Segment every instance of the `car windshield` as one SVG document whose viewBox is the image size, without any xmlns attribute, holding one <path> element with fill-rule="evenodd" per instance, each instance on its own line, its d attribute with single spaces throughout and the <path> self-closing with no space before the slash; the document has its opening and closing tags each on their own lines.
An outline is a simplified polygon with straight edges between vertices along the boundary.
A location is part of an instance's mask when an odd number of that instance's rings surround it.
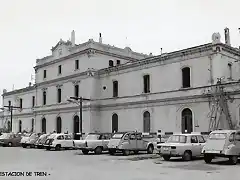
<svg viewBox="0 0 240 180">
<path fill-rule="evenodd" d="M 10 138 L 10 134 L 2 134 L 0 137 L 0 139 L 5 139 Z"/>
<path fill-rule="evenodd" d="M 112 139 L 121 139 L 122 138 L 124 134 L 114 134 L 112 137 Z"/>
<path fill-rule="evenodd" d="M 209 135 L 209 139 L 218 139 L 218 140 L 222 139 L 226 139 L 227 135 L 226 133 L 213 133 Z"/>
<path fill-rule="evenodd" d="M 95 134 L 90 134 L 84 139 L 87 140 L 98 140 L 100 136 L 101 135 Z"/>
<path fill-rule="evenodd" d="M 167 141 L 167 143 L 186 143 L 186 141 L 187 137 L 184 135 L 174 135 L 170 137 L 169 138 Z"/>
</svg>

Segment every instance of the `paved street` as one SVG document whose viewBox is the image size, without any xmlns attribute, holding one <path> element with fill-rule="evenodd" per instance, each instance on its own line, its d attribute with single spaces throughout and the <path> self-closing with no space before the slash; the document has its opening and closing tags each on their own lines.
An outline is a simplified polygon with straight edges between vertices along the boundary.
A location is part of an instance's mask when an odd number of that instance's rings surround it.
<svg viewBox="0 0 240 180">
<path fill-rule="evenodd" d="M 217 160 L 216 159 L 212 165 L 207 165 L 201 160 L 196 160 L 189 162 L 184 162 L 176 159 L 169 162 L 164 161 L 159 158 L 158 155 L 134 155 L 126 157 L 120 155 L 112 156 L 107 154 L 101 155 L 83 155 L 77 151 L 58 151 L 60 152 L 32 149 L 14 148 L 0 147 L 0 172 L 7 172 L 17 171 L 30 172 L 47 172 L 48 176 L 36 176 L 34 174 L 30 177 L 0 177 L 1 180 L 18 179 L 31 179 L 64 180 L 97 180 L 95 179 L 102 180 L 110 179 L 121 180 L 157 180 L 161 179 L 166 180 L 171 180 L 175 179 L 180 180 L 192 179 L 197 180 L 197 179 L 212 180 L 224 180 L 231 176 L 231 179 L 239 179 L 240 175 L 239 168 L 240 170 L 240 164 L 235 166 L 229 165 L 221 159 Z"/>
</svg>

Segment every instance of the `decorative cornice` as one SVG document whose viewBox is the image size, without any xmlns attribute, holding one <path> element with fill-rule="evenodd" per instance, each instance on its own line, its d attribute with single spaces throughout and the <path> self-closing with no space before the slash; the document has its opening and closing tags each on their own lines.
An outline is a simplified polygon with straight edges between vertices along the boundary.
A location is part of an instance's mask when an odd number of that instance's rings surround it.
<svg viewBox="0 0 240 180">
<path fill-rule="evenodd" d="M 90 57 L 94 54 L 101 54 L 110 56 L 123 59 L 125 60 L 134 61 L 139 60 L 139 59 L 128 56 L 121 55 L 100 50 L 93 48 L 89 48 L 85 49 L 81 51 L 68 55 L 58 59 L 53 60 L 49 62 L 44 63 L 39 65 L 36 65 L 34 68 L 35 70 L 40 68 L 44 67 L 61 62 L 66 60 L 69 59 L 73 58 L 80 55 L 87 54 L 89 58 Z"/>
<path fill-rule="evenodd" d="M 34 90 L 36 87 L 36 85 L 32 85 L 34 86 L 30 86 L 23 88 L 19 89 L 8 92 L 2 94 L 3 97 L 6 96 L 17 94 L 18 94 L 30 91 Z"/>
</svg>

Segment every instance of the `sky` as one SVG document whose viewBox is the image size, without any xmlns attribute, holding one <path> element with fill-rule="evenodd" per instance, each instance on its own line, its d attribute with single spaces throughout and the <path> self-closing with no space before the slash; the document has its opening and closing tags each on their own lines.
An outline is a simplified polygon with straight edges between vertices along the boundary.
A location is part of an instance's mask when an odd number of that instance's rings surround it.
<svg viewBox="0 0 240 180">
<path fill-rule="evenodd" d="M 50 55 L 52 46 L 55 46 L 60 39 L 66 40 L 70 39 L 72 30 L 75 30 L 77 44 L 83 43 L 92 38 L 97 41 L 100 32 L 102 33 L 103 43 L 112 45 L 123 48 L 128 46 L 134 51 L 147 54 L 152 53 L 156 55 L 160 54 L 162 48 L 164 53 L 211 42 L 211 37 L 214 32 L 220 32 L 222 42 L 224 42 L 224 28 L 228 27 L 230 31 L 231 44 L 236 47 L 240 46 L 240 34 L 238 30 L 240 26 L 240 16 L 239 14 L 240 0 L 40 0 L 0 0 L 0 59 L 1 63 L 0 70 L 0 92 L 6 89 L 10 92 L 13 88 L 18 89 L 27 86 L 34 72 L 34 67 L 37 59 Z"/>
</svg>

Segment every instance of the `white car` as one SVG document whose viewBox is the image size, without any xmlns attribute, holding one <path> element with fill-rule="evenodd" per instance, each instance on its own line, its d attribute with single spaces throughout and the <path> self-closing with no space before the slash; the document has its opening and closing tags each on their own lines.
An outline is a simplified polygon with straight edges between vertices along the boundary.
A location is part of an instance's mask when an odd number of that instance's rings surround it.
<svg viewBox="0 0 240 180">
<path fill-rule="evenodd" d="M 60 150 L 62 148 L 66 149 L 70 149 L 74 148 L 75 144 L 74 146 L 74 141 L 72 135 L 68 134 L 62 134 L 64 133 L 56 134 L 57 133 L 50 135 L 47 139 L 44 145 L 44 147 L 48 150 L 52 149 L 53 147 L 56 150 Z"/>
<path fill-rule="evenodd" d="M 29 134 L 25 134 L 22 138 L 20 142 L 20 144 L 21 144 L 23 148 L 26 148 L 26 144 L 30 139 L 30 137 L 36 136 L 36 133 L 27 133 Z"/>
<path fill-rule="evenodd" d="M 188 161 L 192 159 L 192 157 L 198 157 L 202 156 L 201 151 L 202 153 L 202 149 L 204 146 L 206 141 L 205 140 L 203 135 L 199 134 L 184 134 L 178 133 L 180 134 L 175 134 L 169 137 L 169 138 L 166 143 L 160 144 L 157 146 L 159 150 L 160 155 L 165 159 L 163 160 L 170 160 L 171 157 L 181 157 L 184 159 L 182 160 Z"/>
<path fill-rule="evenodd" d="M 82 150 L 83 154 L 88 154 L 88 153 L 93 151 L 96 154 L 101 154 L 103 150 L 104 151 L 108 151 L 108 146 L 107 146 L 109 142 L 111 137 L 112 137 L 112 133 L 89 133 L 85 139 L 86 140 L 84 140 L 80 142 L 78 140 L 78 144 L 77 148 L 81 150 Z M 76 144 L 75 145 L 76 147 Z"/>
</svg>

